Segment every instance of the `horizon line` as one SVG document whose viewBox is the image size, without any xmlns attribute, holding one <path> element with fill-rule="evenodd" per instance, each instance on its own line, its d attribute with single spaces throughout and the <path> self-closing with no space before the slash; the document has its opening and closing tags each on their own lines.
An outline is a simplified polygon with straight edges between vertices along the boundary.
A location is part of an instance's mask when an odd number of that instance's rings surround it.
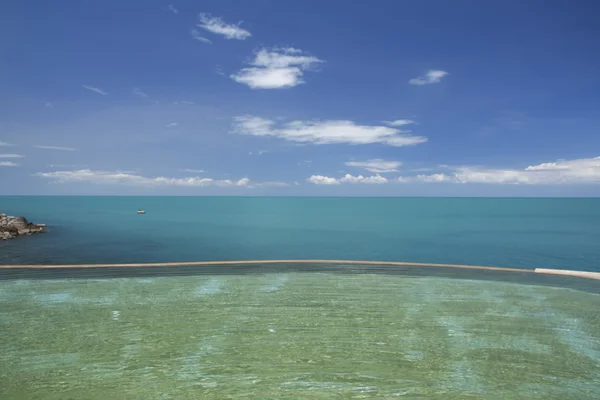
<svg viewBox="0 0 600 400">
<path fill-rule="evenodd" d="M 412 196 L 408 195 L 404 196 L 367 196 L 353 195 L 349 196 L 341 195 L 281 195 L 214 195 L 192 194 L 189 195 L 183 194 L 87 194 L 0 194 L 0 198 L 5 197 L 182 197 L 233 198 L 269 198 L 273 197 L 290 198 L 367 198 L 371 199 L 382 198 L 424 198 L 447 199 L 600 199 L 600 196 L 428 196 L 424 195 L 418 196 Z"/>
</svg>

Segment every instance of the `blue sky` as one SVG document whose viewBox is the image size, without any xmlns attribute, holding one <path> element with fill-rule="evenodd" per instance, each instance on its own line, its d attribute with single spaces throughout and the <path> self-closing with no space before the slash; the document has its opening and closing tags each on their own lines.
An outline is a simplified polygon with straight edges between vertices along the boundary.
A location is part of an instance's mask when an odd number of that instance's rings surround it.
<svg viewBox="0 0 600 400">
<path fill-rule="evenodd" d="M 600 7 L 597 1 L 330 1 L 174 1 L 43 2 L 13 1 L 3 7 L 0 23 L 0 194 L 316 195 L 417 196 L 600 196 Z"/>
</svg>

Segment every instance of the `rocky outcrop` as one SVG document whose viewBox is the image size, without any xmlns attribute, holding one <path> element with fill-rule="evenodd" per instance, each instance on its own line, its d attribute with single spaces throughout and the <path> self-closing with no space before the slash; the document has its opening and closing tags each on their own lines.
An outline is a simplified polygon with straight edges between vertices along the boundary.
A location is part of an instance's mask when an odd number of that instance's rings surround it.
<svg viewBox="0 0 600 400">
<path fill-rule="evenodd" d="M 9 216 L 0 213 L 0 240 L 5 240 L 24 235 L 31 235 L 29 234 L 44 232 L 45 224 L 34 224 L 30 222 L 29 223 L 25 217 L 18 216 L 18 217 Z"/>
</svg>

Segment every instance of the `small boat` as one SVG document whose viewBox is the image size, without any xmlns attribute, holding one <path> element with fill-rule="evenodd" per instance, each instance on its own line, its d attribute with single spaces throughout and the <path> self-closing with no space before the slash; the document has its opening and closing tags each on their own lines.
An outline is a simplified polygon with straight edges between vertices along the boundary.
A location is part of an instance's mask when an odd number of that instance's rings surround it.
<svg viewBox="0 0 600 400">
<path fill-rule="evenodd" d="M 145 214 L 145 211 L 140 209 L 137 211 L 137 214 Z"/>
</svg>

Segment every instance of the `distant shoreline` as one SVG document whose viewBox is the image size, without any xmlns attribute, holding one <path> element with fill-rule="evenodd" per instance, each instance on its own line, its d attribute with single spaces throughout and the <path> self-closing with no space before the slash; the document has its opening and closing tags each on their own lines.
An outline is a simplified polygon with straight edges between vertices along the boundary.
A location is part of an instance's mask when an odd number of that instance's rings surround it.
<svg viewBox="0 0 600 400">
<path fill-rule="evenodd" d="M 0 265 L 0 269 L 56 269 L 79 268 L 117 268 L 140 267 L 168 267 L 191 266 L 239 265 L 270 264 L 343 264 L 366 265 L 398 266 L 407 267 L 424 267 L 447 268 L 466 269 L 490 271 L 553 275 L 562 275 L 600 280 L 600 273 L 583 271 L 536 268 L 534 269 L 525 269 L 501 267 L 451 264 L 406 262 L 388 261 L 335 260 L 242 260 L 238 261 L 202 261 L 180 262 L 150 263 L 95 264 L 60 264 L 54 265 L 50 264 L 44 265 Z"/>
</svg>

